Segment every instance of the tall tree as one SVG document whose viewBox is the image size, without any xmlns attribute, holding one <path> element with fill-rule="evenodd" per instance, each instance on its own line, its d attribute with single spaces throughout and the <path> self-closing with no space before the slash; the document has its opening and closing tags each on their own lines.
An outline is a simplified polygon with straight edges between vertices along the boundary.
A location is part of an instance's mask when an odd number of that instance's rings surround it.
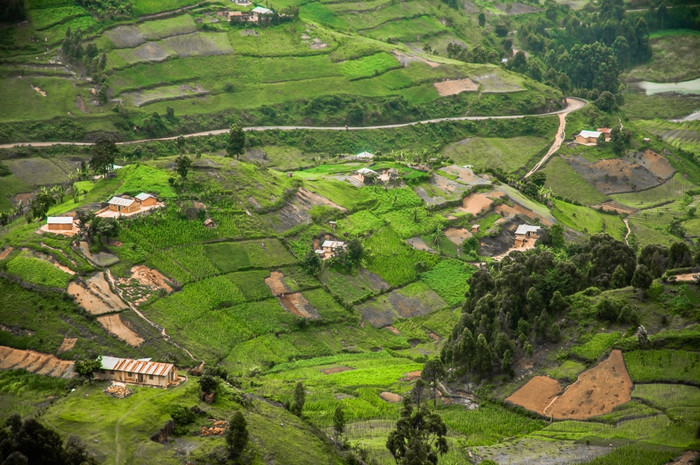
<svg viewBox="0 0 700 465">
<path fill-rule="evenodd" d="M 183 155 L 186 143 L 186 142 L 185 138 L 181 135 L 177 137 L 176 142 L 177 147 L 180 155 Z"/>
<path fill-rule="evenodd" d="M 188 156 L 184 155 L 180 155 L 180 156 L 176 158 L 176 171 L 180 176 L 183 181 L 186 179 L 190 168 L 192 165 L 192 161 Z"/>
<path fill-rule="evenodd" d="M 245 133 L 240 125 L 236 123 L 231 126 L 227 146 L 227 152 L 228 156 L 233 157 L 237 159 L 242 153 L 243 155 L 246 139 Z"/>
<path fill-rule="evenodd" d="M 226 431 L 225 436 L 229 456 L 235 463 L 239 463 L 243 453 L 247 447 L 249 442 L 249 433 L 247 427 L 247 422 L 240 410 L 235 412 L 229 423 L 229 427 Z"/>
<path fill-rule="evenodd" d="M 432 386 L 433 394 L 434 406 L 437 406 L 437 390 L 439 381 L 446 377 L 446 372 L 442 360 L 435 358 L 426 362 L 421 373 L 421 377 L 428 385 Z"/>
<path fill-rule="evenodd" d="M 26 12 L 23 0 L 4 0 L 0 4 L 0 22 L 5 22 L 12 23 L 22 21 L 26 19 Z"/>
<path fill-rule="evenodd" d="M 406 397 L 403 402 L 403 406 L 400 419 L 397 421 L 396 428 L 389 433 L 386 445 L 398 465 L 437 465 L 438 457 L 447 453 L 448 449 L 446 438 L 447 428 L 438 414 L 429 412 L 425 406 L 415 407 L 410 398 Z"/>
<path fill-rule="evenodd" d="M 300 380 L 295 387 L 293 404 L 292 405 L 292 412 L 296 414 L 297 416 L 301 416 L 305 402 L 305 390 L 302 382 Z"/>
<path fill-rule="evenodd" d="M 113 139 L 105 137 L 100 137 L 92 147 L 91 152 L 92 157 L 89 162 L 90 168 L 99 174 L 105 174 L 113 168 L 115 159 L 118 153 L 118 149 Z"/>
<path fill-rule="evenodd" d="M 631 285 L 636 289 L 640 290 L 640 294 L 643 296 L 647 289 L 652 285 L 653 279 L 650 274 L 647 268 L 643 265 L 639 265 L 636 269 L 632 278 Z"/>
<path fill-rule="evenodd" d="M 337 406 L 334 413 L 333 419 L 333 423 L 334 429 L 337 435 L 341 436 L 344 432 L 346 424 L 346 420 L 342 406 Z"/>
</svg>

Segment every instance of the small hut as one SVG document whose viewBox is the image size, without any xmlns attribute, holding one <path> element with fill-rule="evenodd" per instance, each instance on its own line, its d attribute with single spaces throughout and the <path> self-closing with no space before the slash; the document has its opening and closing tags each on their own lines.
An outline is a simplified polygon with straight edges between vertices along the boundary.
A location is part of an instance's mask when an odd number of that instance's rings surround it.
<svg viewBox="0 0 700 465">
<path fill-rule="evenodd" d="M 47 217 L 47 228 L 51 231 L 55 230 L 68 231 L 73 229 L 74 222 L 74 218 L 66 216 L 67 217 Z"/>
<path fill-rule="evenodd" d="M 151 194 L 147 193 L 141 193 L 136 196 L 136 199 L 140 202 L 140 206 L 143 207 L 152 206 L 157 205 L 157 198 Z"/>
</svg>

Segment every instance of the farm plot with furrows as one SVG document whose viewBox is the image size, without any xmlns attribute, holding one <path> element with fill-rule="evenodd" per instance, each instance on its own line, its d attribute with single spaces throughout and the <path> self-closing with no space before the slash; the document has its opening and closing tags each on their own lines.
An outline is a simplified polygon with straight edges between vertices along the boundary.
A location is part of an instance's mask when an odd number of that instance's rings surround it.
<svg viewBox="0 0 700 465">
<path fill-rule="evenodd" d="M 170 18 L 144 22 L 135 27 L 133 26 L 120 26 L 105 32 L 104 35 L 113 43 L 116 48 L 132 48 L 142 44 L 148 40 L 156 40 L 177 35 L 182 35 L 195 32 L 196 28 L 193 18 L 189 15 L 183 15 Z"/>
<path fill-rule="evenodd" d="M 376 327 L 384 327 L 392 324 L 395 319 L 421 316 L 446 307 L 446 302 L 423 282 L 417 282 L 398 290 L 371 300 L 357 306 L 357 310 L 367 322 Z"/>
<path fill-rule="evenodd" d="M 331 269 L 324 272 L 322 279 L 332 294 L 340 297 L 345 303 L 353 303 L 372 295 L 378 294 L 380 291 L 389 289 L 390 285 L 384 281 L 377 275 L 363 268 L 355 274 L 351 275 L 347 275 L 339 273 Z"/>
<path fill-rule="evenodd" d="M 248 241 L 215 243 L 205 245 L 205 252 L 214 265 L 222 272 L 228 272 L 243 269 L 250 267 L 265 268 L 291 264 L 296 262 L 295 258 L 290 254 L 278 239 L 261 239 Z"/>
<path fill-rule="evenodd" d="M 403 239 L 426 234 L 433 233 L 438 229 L 442 229 L 446 224 L 447 220 L 439 214 L 431 214 L 421 207 L 394 210 L 380 215 Z"/>
<path fill-rule="evenodd" d="M 700 422 L 700 388 L 692 386 L 673 384 L 637 384 L 632 393 L 632 397 L 640 399 L 646 403 L 660 409 L 668 416 L 676 421 Z"/>
<path fill-rule="evenodd" d="M 52 287 L 65 289 L 72 276 L 47 261 L 37 258 L 30 251 L 22 251 L 6 264 L 6 268 L 8 273 L 21 279 L 22 281 L 48 287 Z"/>
<path fill-rule="evenodd" d="M 34 27 L 39 31 L 50 27 L 70 19 L 82 16 L 89 16 L 89 12 L 85 9 L 79 6 L 62 6 L 60 7 L 35 9 L 31 11 L 31 19 Z"/>
<path fill-rule="evenodd" d="M 155 102 L 182 99 L 208 95 L 209 91 L 197 84 L 192 85 L 188 84 L 180 84 L 182 85 L 167 86 L 130 93 L 121 94 L 130 99 L 134 106 L 138 107 Z"/>
<path fill-rule="evenodd" d="M 197 32 L 194 33 L 170 37 L 160 40 L 147 42 L 134 48 L 126 49 L 120 49 L 110 52 L 110 56 L 115 55 L 128 65 L 143 62 L 156 62 L 163 61 L 169 58 L 176 57 L 206 56 L 231 54 L 233 50 L 225 33 Z"/>
<path fill-rule="evenodd" d="M 339 64 L 340 71 L 350 80 L 366 78 L 378 75 L 392 69 L 400 68 L 401 65 L 392 54 L 381 52 L 376 54 L 362 57 L 354 60 L 349 60 Z"/>
<path fill-rule="evenodd" d="M 467 280 L 475 270 L 472 266 L 458 260 L 452 259 L 447 259 L 441 261 L 431 270 L 421 274 L 420 279 L 423 281 L 441 297 L 444 299 L 447 304 L 452 306 L 461 304 L 464 300 L 466 291 L 468 290 Z"/>
<path fill-rule="evenodd" d="M 298 22 L 293 22 L 267 28 L 251 29 L 233 28 L 227 33 L 231 43 L 237 54 L 257 57 L 290 56 L 299 56 L 327 54 L 338 46 L 336 35 L 324 29 Z M 323 48 L 311 48 L 311 41 L 316 38 L 328 46 Z M 308 39 L 302 37 L 307 35 Z"/>
<path fill-rule="evenodd" d="M 361 32 L 370 29 L 375 29 L 380 27 L 384 24 L 403 20 L 409 20 L 416 17 L 430 15 L 432 8 L 426 4 L 421 2 L 403 2 L 389 5 L 383 5 L 376 9 L 372 9 L 368 11 L 357 11 L 352 14 L 344 15 L 344 20 L 348 22 L 351 27 Z"/>
<path fill-rule="evenodd" d="M 626 365 L 633 381 L 637 383 L 648 383 L 669 381 L 686 382 L 700 385 L 700 353 L 688 351 L 663 349 L 636 351 L 625 352 L 624 356 Z"/>
</svg>

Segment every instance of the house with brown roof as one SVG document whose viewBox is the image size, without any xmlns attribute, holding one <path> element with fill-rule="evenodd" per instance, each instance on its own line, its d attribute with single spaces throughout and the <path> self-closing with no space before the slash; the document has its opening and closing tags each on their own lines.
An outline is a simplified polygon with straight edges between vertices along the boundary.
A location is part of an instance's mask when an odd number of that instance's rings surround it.
<svg viewBox="0 0 700 465">
<path fill-rule="evenodd" d="M 165 388 L 178 382 L 178 373 L 177 369 L 173 364 L 167 363 L 153 362 L 149 359 L 137 360 L 107 356 L 103 356 L 101 368 L 95 373 L 95 379 L 106 380 L 110 380 L 124 383 Z"/>
</svg>

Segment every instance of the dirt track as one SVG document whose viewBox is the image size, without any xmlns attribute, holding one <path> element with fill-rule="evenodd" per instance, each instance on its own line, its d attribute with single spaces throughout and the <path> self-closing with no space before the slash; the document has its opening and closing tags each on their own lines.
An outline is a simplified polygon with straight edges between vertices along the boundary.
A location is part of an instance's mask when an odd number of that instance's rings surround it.
<svg viewBox="0 0 700 465">
<path fill-rule="evenodd" d="M 543 117 L 560 114 L 566 114 L 584 107 L 588 102 L 574 98 L 567 98 L 567 107 L 558 111 L 529 115 L 480 116 L 467 116 L 438 118 L 404 123 L 358 127 L 349 127 L 341 126 L 329 127 L 307 126 L 255 126 L 243 128 L 244 131 L 257 131 L 255 132 L 274 130 L 286 131 L 299 130 L 342 131 L 349 130 L 353 131 L 362 130 L 387 129 L 406 127 L 422 124 L 438 123 L 452 121 L 478 121 L 494 119 L 521 119 L 525 117 Z M 0 144 L 0 149 L 5 149 L 23 146 L 38 147 L 48 147 L 56 145 L 65 145 L 88 146 L 94 144 L 90 142 L 73 142 L 59 141 L 57 142 L 20 142 L 5 144 Z M 182 135 L 183 138 L 201 137 L 224 134 L 228 133 L 230 129 L 219 129 Z M 161 138 L 153 138 L 121 142 L 117 142 L 117 145 L 128 145 L 156 141 L 174 140 L 181 136 L 172 136 Z M 546 155 L 526 177 L 539 168 L 549 155 Z"/>
</svg>

